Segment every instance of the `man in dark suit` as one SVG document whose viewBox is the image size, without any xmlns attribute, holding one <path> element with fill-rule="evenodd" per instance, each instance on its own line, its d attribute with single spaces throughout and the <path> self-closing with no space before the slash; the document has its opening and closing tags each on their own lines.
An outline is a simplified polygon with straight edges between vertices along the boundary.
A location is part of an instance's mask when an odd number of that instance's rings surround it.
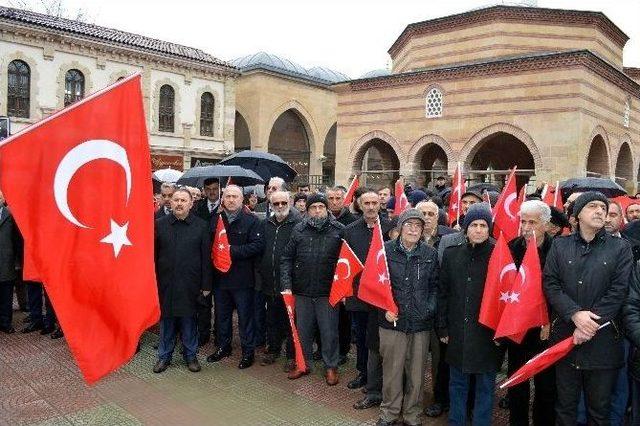
<svg viewBox="0 0 640 426">
<path fill-rule="evenodd" d="M 204 181 L 204 189 L 205 197 L 197 202 L 194 208 L 194 214 L 209 222 L 215 212 L 218 208 L 220 203 L 219 190 L 219 181 L 215 178 L 209 178 Z"/>
<path fill-rule="evenodd" d="M 17 228 L 13 218 L 8 208 L 5 204 L 5 200 L 1 191 L 0 194 L 0 331 L 8 334 L 16 332 L 12 325 L 13 301 L 13 291 L 14 285 L 18 277 L 16 270 L 22 251 L 21 239 Z"/>
<path fill-rule="evenodd" d="M 171 212 L 171 202 L 172 196 L 176 189 L 175 184 L 171 183 L 164 182 L 161 186 L 162 206 L 156 212 L 154 216 L 155 219 L 158 219 L 170 214 Z"/>
</svg>

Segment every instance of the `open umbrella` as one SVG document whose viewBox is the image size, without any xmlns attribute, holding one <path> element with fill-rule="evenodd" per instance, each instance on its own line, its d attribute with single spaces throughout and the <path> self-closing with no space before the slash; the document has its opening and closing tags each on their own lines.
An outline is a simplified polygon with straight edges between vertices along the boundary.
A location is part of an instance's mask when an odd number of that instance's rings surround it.
<svg viewBox="0 0 640 426">
<path fill-rule="evenodd" d="M 257 174 L 251 170 L 248 170 L 238 166 L 228 166 L 216 164 L 218 165 L 195 167 L 188 169 L 177 182 L 176 184 L 192 186 L 200 188 L 204 185 L 205 180 L 211 178 L 224 179 L 221 183 L 226 185 L 226 179 L 231 178 L 232 183 L 241 186 L 246 186 L 264 183 L 264 180 Z"/>
<path fill-rule="evenodd" d="M 575 192 L 596 191 L 600 192 L 607 197 L 610 198 L 626 195 L 626 191 L 619 185 L 615 182 L 607 178 L 586 177 L 584 178 L 575 178 L 569 179 L 560 183 L 563 199 L 567 199 L 568 196 Z"/>
<path fill-rule="evenodd" d="M 231 155 L 220 161 L 220 165 L 233 165 L 240 166 L 246 169 L 252 170 L 262 177 L 263 181 L 268 181 L 272 177 L 281 177 L 286 182 L 292 182 L 298 173 L 280 157 L 274 154 L 259 151 L 245 150 Z"/>
<path fill-rule="evenodd" d="M 178 181 L 183 174 L 181 171 L 169 168 L 164 168 L 166 169 L 161 169 L 157 170 L 152 174 L 152 178 L 157 181 L 161 182 L 174 183 Z"/>
</svg>

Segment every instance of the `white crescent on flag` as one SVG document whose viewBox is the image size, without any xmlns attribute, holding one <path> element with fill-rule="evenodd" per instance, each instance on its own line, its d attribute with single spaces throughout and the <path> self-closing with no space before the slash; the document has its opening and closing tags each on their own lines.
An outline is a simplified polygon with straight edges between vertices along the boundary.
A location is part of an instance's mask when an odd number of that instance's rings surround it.
<svg viewBox="0 0 640 426">
<path fill-rule="evenodd" d="M 339 278 L 336 273 L 336 279 L 348 279 L 351 275 L 351 267 L 347 259 L 343 258 L 339 258 L 341 259 L 338 259 L 337 264 L 338 264 L 342 263 L 346 265 L 347 269 L 347 273 L 345 277 Z"/>
<path fill-rule="evenodd" d="M 511 210 L 511 206 L 513 202 L 517 199 L 517 194 L 513 193 L 512 193 L 505 199 L 504 208 L 504 209 L 506 213 L 510 218 L 510 219 L 514 220 L 516 215 Z"/>
</svg>

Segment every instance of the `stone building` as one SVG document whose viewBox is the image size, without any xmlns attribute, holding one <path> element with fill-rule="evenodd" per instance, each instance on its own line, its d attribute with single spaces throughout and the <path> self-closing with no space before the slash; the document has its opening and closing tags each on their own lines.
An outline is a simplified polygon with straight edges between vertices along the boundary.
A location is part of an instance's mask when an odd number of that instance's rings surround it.
<svg viewBox="0 0 640 426">
<path fill-rule="evenodd" d="M 0 114 L 11 118 L 13 132 L 37 121 L 57 110 L 128 75 L 138 72 L 142 72 L 142 87 L 151 147 L 153 169 L 171 167 L 177 169 L 222 158 L 233 151 L 235 112 L 235 84 L 239 73 L 236 68 L 200 50 L 113 29 L 12 8 L 0 7 Z"/>
<path fill-rule="evenodd" d="M 551 181 L 572 176 L 612 176 L 630 190 L 635 190 L 640 162 L 640 69 L 623 68 L 623 49 L 629 37 L 602 13 L 594 12 L 507 6 L 495 6 L 408 25 L 388 50 L 393 62 L 391 73 L 344 82 L 331 86 L 337 92 L 337 125 L 336 180 L 345 184 L 353 173 L 364 171 L 369 183 L 386 183 L 399 174 L 429 181 L 440 170 L 452 172 L 459 162 L 472 180 L 499 180 L 506 170 L 515 164 L 524 175 Z"/>
</svg>

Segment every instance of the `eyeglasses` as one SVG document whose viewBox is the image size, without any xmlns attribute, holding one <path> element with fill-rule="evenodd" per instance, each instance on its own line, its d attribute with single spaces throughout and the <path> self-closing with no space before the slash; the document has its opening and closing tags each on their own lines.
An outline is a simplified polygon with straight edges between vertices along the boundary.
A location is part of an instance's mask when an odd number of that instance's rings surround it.
<svg viewBox="0 0 640 426">
<path fill-rule="evenodd" d="M 422 223 L 409 222 L 405 222 L 403 225 L 403 227 L 405 227 L 409 229 L 416 230 L 420 229 L 423 227 Z"/>
<path fill-rule="evenodd" d="M 280 202 L 272 202 L 272 205 L 275 207 L 284 206 L 288 205 L 288 203 L 287 201 L 284 201 Z"/>
</svg>

